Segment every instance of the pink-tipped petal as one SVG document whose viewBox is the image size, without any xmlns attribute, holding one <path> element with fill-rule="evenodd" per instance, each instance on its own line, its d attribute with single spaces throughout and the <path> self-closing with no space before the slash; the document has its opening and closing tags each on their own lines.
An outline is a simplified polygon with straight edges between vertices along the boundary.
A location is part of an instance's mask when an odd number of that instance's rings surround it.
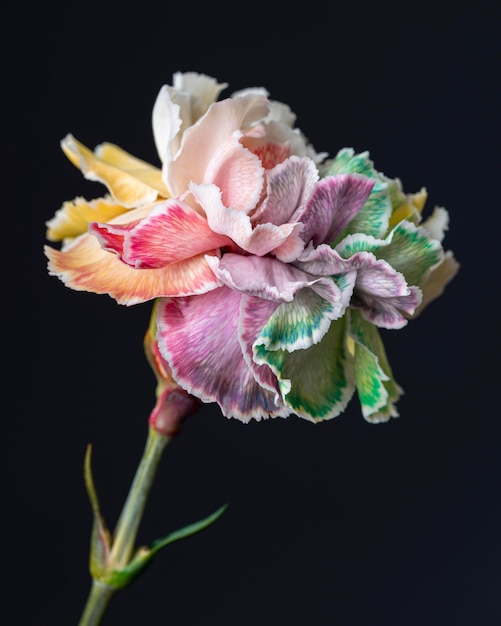
<svg viewBox="0 0 501 626">
<path fill-rule="evenodd" d="M 241 294 L 223 287 L 206 294 L 187 298 L 166 299 L 159 302 L 157 320 L 159 349 L 171 368 L 174 378 L 184 389 L 204 402 L 217 402 L 225 416 L 237 418 L 245 422 L 255 419 L 280 416 L 285 408 L 275 403 L 276 394 L 261 386 L 255 379 L 245 360 L 238 337 Z"/>
</svg>

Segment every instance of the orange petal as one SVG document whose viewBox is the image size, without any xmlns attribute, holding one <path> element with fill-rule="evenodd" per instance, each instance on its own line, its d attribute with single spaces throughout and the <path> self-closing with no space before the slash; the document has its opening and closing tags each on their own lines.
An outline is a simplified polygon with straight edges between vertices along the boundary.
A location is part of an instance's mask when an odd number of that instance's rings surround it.
<svg viewBox="0 0 501 626">
<path fill-rule="evenodd" d="M 220 285 L 205 259 L 205 254 L 201 254 L 177 263 L 173 263 L 158 269 L 135 269 L 121 262 L 115 254 L 102 250 L 96 237 L 85 233 L 60 252 L 48 246 L 43 249 L 49 260 L 48 268 L 50 274 L 59 277 L 67 286 L 76 290 L 93 292 L 99 294 L 108 294 L 121 304 L 132 305 L 159 297 L 192 295 L 206 292 Z"/>
</svg>

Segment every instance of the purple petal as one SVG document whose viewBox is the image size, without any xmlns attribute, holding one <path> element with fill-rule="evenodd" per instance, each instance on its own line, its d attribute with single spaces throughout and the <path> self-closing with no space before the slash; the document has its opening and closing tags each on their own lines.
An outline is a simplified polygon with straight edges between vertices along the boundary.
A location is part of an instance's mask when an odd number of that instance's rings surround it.
<svg viewBox="0 0 501 626">
<path fill-rule="evenodd" d="M 333 242 L 360 210 L 365 203 L 371 192 L 375 181 L 362 175 L 354 174 L 329 176 L 319 181 L 316 185 L 313 193 L 305 209 L 297 219 L 304 224 L 304 229 L 301 235 L 306 243 L 310 241 L 316 246 L 322 243 L 329 243 Z"/>
<path fill-rule="evenodd" d="M 408 323 L 408 319 L 402 314 L 404 313 L 408 316 L 412 315 L 417 307 L 420 303 L 422 298 L 421 290 L 414 286 L 409 288 L 408 293 L 402 296 L 383 298 L 364 293 L 357 293 L 356 297 L 352 299 L 351 306 L 360 309 L 363 317 L 376 326 L 388 329 L 399 329 L 403 327 Z"/>
</svg>

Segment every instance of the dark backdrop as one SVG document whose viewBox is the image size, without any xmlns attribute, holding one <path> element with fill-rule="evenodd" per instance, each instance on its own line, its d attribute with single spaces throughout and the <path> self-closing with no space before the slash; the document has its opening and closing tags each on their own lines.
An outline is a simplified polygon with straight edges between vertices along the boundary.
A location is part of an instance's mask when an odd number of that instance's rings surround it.
<svg viewBox="0 0 501 626">
<path fill-rule="evenodd" d="M 107 297 L 73 292 L 45 272 L 45 223 L 67 198 L 100 196 L 105 188 L 85 180 L 60 152 L 59 141 L 69 131 L 89 147 L 110 140 L 143 159 L 157 163 L 149 119 L 157 91 L 178 71 L 198 70 L 230 83 L 230 90 L 261 84 L 298 114 L 297 123 L 318 149 L 333 154 L 343 146 L 369 151 L 379 170 L 402 180 L 407 191 L 429 190 L 428 210 L 437 204 L 448 208 L 452 222 L 445 242 L 463 266 L 444 296 L 404 330 L 383 334 L 396 377 L 407 393 L 399 403 L 401 418 L 379 426 L 364 423 L 355 400 L 341 417 L 318 426 L 293 418 L 246 425 L 222 417 L 216 406 L 207 406 L 189 421 L 162 461 L 138 540 L 145 543 L 206 515 L 227 501 L 230 508 L 213 527 L 164 551 L 140 580 L 114 597 L 104 624 L 312 626 L 493 626 L 501 623 L 501 475 L 499 395 L 499 184 L 499 26 L 492 3 L 451 4 L 450 10 L 398 2 L 396 7 L 287 5 L 205 4 L 73 2 L 26 3 L 9 0 L 3 4 L 2 101 L 2 396 L 3 436 L 2 539 L 3 609 L 11 624 L 76 626 L 90 583 L 87 564 L 91 514 L 81 475 L 86 444 L 92 442 L 95 480 L 108 524 L 113 526 L 141 454 L 154 395 L 154 380 L 141 351 L 150 306 L 120 307 Z"/>
</svg>

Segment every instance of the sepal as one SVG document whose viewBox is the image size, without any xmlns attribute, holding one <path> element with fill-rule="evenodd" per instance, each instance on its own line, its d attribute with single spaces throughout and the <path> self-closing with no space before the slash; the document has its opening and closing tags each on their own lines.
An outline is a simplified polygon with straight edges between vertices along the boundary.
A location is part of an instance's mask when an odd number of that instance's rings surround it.
<svg viewBox="0 0 501 626">
<path fill-rule="evenodd" d="M 109 566 L 111 546 L 111 536 L 105 524 L 101 511 L 94 483 L 91 467 L 91 445 L 89 444 L 86 451 L 84 463 L 84 476 L 86 489 L 91 503 L 93 514 L 93 524 L 91 536 L 91 546 L 89 564 L 90 572 L 93 578 L 100 581 L 105 576 Z"/>
</svg>

